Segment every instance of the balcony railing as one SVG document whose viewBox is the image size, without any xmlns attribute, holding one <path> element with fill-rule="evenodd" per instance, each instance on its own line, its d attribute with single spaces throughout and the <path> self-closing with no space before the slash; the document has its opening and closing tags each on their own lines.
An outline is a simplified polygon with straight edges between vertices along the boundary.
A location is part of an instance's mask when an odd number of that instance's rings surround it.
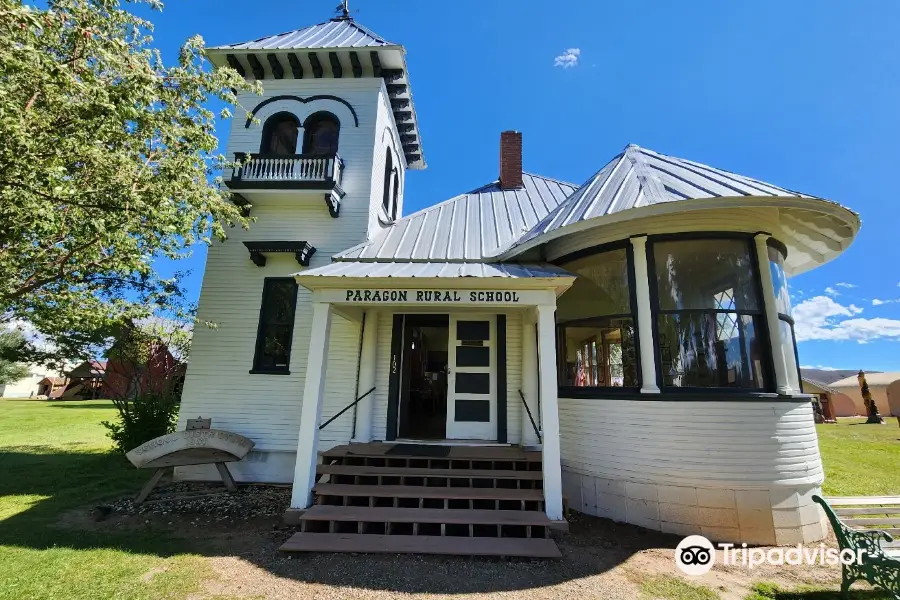
<svg viewBox="0 0 900 600">
<path fill-rule="evenodd" d="M 246 153 L 235 153 L 235 161 L 243 164 L 235 169 L 229 183 L 230 187 L 250 188 L 254 187 L 283 188 L 326 189 L 340 188 L 344 161 L 337 154 L 327 155 L 296 154 L 292 155 L 272 155 L 250 154 L 248 162 Z"/>
</svg>

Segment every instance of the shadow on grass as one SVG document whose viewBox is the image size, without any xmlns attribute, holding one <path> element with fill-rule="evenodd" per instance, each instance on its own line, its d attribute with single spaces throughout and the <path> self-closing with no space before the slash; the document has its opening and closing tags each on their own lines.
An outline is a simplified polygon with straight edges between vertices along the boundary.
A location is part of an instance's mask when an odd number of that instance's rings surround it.
<svg viewBox="0 0 900 600">
<path fill-rule="evenodd" d="M 61 403 L 64 401 L 61 401 L 49 407 L 51 408 L 58 409 L 109 409 L 114 408 L 113 404 L 108 401 L 98 401 L 76 400 L 72 400 L 71 403 Z"/>
<path fill-rule="evenodd" d="M 56 546 L 77 549 L 106 548 L 165 557 L 189 553 L 210 557 L 223 556 L 239 557 L 275 576 L 304 583 L 390 592 L 394 594 L 466 594 L 541 589 L 601 574 L 627 561 L 631 556 L 652 548 L 674 548 L 680 538 L 610 521 L 576 514 L 569 533 L 559 542 L 565 558 L 553 561 L 510 560 L 422 556 L 309 554 L 289 560 L 277 549 L 292 532 L 273 529 L 274 518 L 257 525 L 214 523 L 196 528 L 184 520 L 181 528 L 155 525 L 168 518 L 155 516 L 153 524 L 145 526 L 138 517 L 130 528 L 96 527 L 74 529 L 60 526 L 61 515 L 72 513 L 75 508 L 89 524 L 88 510 L 99 503 L 134 493 L 150 473 L 132 468 L 122 456 L 114 454 L 67 452 L 35 446 L 28 451 L 0 452 L 0 510 L 13 508 L 12 515 L 0 522 L 0 545 L 42 550 Z M 822 592 L 799 594 L 780 593 L 772 600 L 828 600 L 839 595 Z M 30 498 L 22 498 L 22 512 L 15 512 L 16 495 L 45 497 L 29 505 Z M 873 600 L 882 596 L 861 592 L 850 598 Z"/>
<path fill-rule="evenodd" d="M 115 454 L 69 452 L 32 447 L 29 452 L 0 450 L 0 509 L 11 515 L 0 521 L 0 545 L 42 550 L 56 546 L 77 549 L 107 548 L 162 557 L 191 553 L 206 556 L 237 556 L 279 577 L 315 584 L 405 593 L 451 594 L 536 589 L 603 573 L 628 559 L 634 554 L 650 548 L 674 547 L 679 539 L 626 525 L 580 516 L 561 545 L 566 558 L 555 561 L 510 560 L 414 556 L 398 558 L 394 555 L 303 555 L 290 560 L 277 549 L 294 531 L 273 530 L 274 518 L 258 525 L 214 523 L 196 528 L 184 521 L 182 528 L 161 526 L 168 518 L 155 516 L 150 526 L 136 519 L 130 527 L 121 530 L 106 522 L 95 528 L 88 514 L 92 506 L 136 492 L 150 473 L 132 468 L 123 457 Z M 73 528 L 60 526 L 60 517 L 77 512 L 88 526 Z"/>
</svg>

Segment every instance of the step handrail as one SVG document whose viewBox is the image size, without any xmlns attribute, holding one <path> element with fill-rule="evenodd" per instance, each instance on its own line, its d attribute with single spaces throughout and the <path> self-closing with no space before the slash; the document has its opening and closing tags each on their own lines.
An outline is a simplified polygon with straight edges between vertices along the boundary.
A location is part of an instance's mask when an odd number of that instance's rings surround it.
<svg viewBox="0 0 900 600">
<path fill-rule="evenodd" d="M 338 418 L 348 410 L 353 407 L 359 402 L 366 397 L 375 391 L 375 386 L 367 392 L 358 398 L 343 409 L 332 417 L 318 428 L 320 431 Z"/>
<path fill-rule="evenodd" d="M 542 444 L 542 439 L 539 430 L 533 417 L 529 407 L 523 393 L 521 389 L 519 389 L 518 392 L 526 411 L 535 433 L 540 443 Z"/>
</svg>

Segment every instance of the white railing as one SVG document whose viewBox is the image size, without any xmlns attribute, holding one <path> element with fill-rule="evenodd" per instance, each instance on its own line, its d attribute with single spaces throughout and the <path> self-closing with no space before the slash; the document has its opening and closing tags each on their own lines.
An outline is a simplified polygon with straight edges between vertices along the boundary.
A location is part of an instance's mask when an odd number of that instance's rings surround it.
<svg viewBox="0 0 900 600">
<path fill-rule="evenodd" d="M 329 156 L 311 156 L 297 155 L 269 157 L 252 154 L 250 161 L 237 170 L 235 179 L 243 181 L 264 181 L 329 182 L 333 181 L 339 184 L 341 177 L 341 160 L 337 155 Z"/>
</svg>

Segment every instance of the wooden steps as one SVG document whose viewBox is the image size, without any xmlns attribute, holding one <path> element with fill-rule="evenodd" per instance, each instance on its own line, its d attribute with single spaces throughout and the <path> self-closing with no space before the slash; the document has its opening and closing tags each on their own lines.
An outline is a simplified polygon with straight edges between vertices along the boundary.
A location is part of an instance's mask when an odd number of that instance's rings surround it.
<svg viewBox="0 0 900 600">
<path fill-rule="evenodd" d="M 506 510 L 435 509 L 417 508 L 340 506 L 314 505 L 301 516 L 302 521 L 340 521 L 394 523 L 478 524 L 483 525 L 552 526 L 551 522 L 544 512 L 534 511 Z"/>
<path fill-rule="evenodd" d="M 451 447 L 446 456 L 437 457 L 413 448 L 405 455 L 401 446 L 386 454 L 395 445 L 374 443 L 339 447 L 323 453 L 323 462 L 317 468 L 317 482 L 313 489 L 316 503 L 300 516 L 300 530 L 280 548 L 286 552 L 353 552 L 442 554 L 482 556 L 560 557 L 559 550 L 549 536 L 555 525 L 545 514 L 541 453 L 510 447 Z"/>
<path fill-rule="evenodd" d="M 396 553 L 477 556 L 560 558 L 561 554 L 555 543 L 551 539 L 484 538 L 451 537 L 443 536 L 374 535 L 341 534 L 333 533 L 298 533 L 289 539 L 280 549 L 286 552 L 330 552 L 353 553 Z"/>
<path fill-rule="evenodd" d="M 453 499 L 469 499 L 526 501 L 543 502 L 543 494 L 542 490 L 505 488 L 486 488 L 431 486 L 369 485 L 355 485 L 320 483 L 313 488 L 314 493 L 320 496 L 354 497 L 413 498 Z"/>
<path fill-rule="evenodd" d="M 317 474 L 357 476 L 372 476 L 445 478 L 478 479 L 513 479 L 542 481 L 542 472 L 538 471 L 487 469 L 455 469 L 363 466 L 353 466 L 334 464 L 322 464 L 317 467 Z"/>
</svg>

